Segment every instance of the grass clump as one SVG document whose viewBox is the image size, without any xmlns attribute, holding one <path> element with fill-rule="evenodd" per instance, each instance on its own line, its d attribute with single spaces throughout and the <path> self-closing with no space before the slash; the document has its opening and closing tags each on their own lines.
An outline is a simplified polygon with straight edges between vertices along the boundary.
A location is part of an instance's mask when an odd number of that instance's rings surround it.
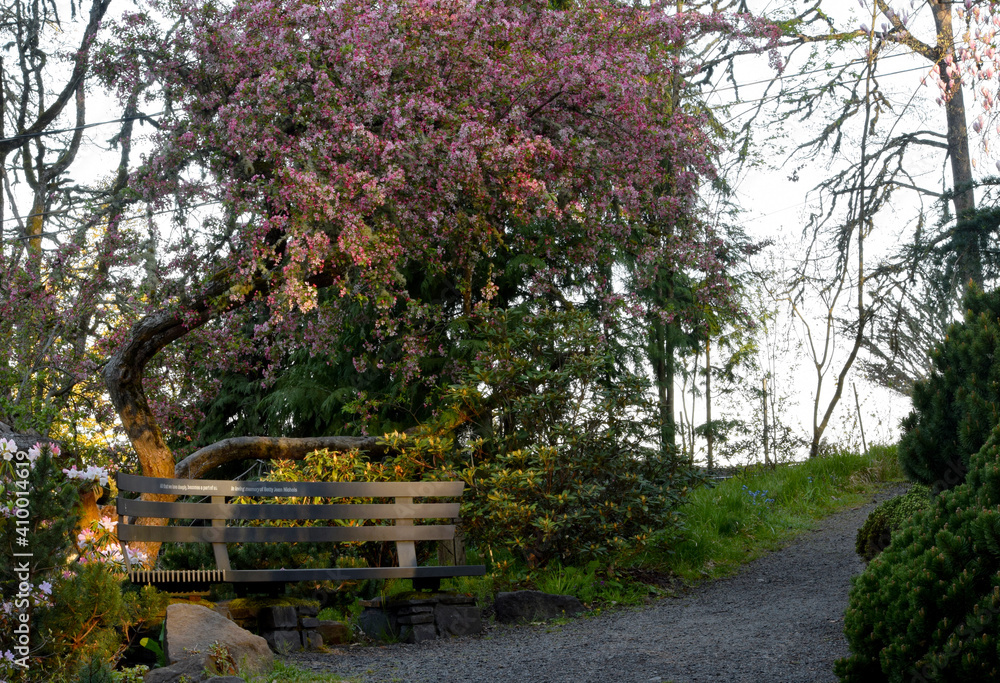
<svg viewBox="0 0 1000 683">
<path fill-rule="evenodd" d="M 348 680 L 332 674 L 305 670 L 291 662 L 275 657 L 274 668 L 270 672 L 262 674 L 239 674 L 249 683 L 341 683 Z"/>
</svg>

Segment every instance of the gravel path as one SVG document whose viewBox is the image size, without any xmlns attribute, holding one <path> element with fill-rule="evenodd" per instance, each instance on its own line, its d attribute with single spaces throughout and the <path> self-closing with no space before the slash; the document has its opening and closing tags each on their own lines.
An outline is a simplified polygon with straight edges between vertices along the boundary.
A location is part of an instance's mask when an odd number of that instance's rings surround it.
<svg viewBox="0 0 1000 683">
<path fill-rule="evenodd" d="M 578 619 L 564 625 L 492 627 L 483 635 L 414 645 L 399 644 L 379 647 L 351 647 L 324 654 L 297 654 L 290 658 L 302 668 L 331 673 L 367 683 L 397 681 L 404 683 L 477 681 L 522 683 L 657 682 L 693 683 L 710 682 L 796 683 L 837 681 L 832 672 L 833 662 L 848 653 L 842 630 L 850 577 L 863 569 L 853 550 L 855 532 L 876 502 L 831 516 L 787 546 L 751 562 L 736 576 L 703 585 L 678 598 L 660 600 L 649 606 Z M 903 489 L 897 487 L 879 493 L 877 501 L 899 494 Z"/>
</svg>

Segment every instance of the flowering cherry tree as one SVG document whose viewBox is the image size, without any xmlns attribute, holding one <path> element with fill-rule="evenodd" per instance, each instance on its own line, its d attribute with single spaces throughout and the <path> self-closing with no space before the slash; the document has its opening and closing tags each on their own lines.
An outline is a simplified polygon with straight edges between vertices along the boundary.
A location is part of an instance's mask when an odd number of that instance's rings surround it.
<svg viewBox="0 0 1000 683">
<path fill-rule="evenodd" d="M 200 328 L 223 349 L 252 318 L 259 349 L 274 364 L 292 342 L 319 351 L 336 343 L 347 303 L 362 301 L 378 314 L 377 335 L 405 337 L 408 357 L 429 353 L 418 323 L 436 315 L 435 304 L 407 293 L 401 272 L 416 265 L 430 273 L 454 273 L 466 316 L 496 294 L 491 275 L 473 275 L 502 246 L 558 265 L 531 274 L 535 292 L 552 287 L 569 267 L 611 295 L 608 268 L 623 256 L 699 274 L 706 283 L 699 294 L 707 306 L 731 306 L 712 227 L 694 219 L 699 183 L 715 176 L 706 120 L 675 106 L 675 94 L 695 65 L 680 62 L 678 47 L 707 33 L 720 33 L 757 50 L 775 42 L 777 32 L 750 17 L 672 13 L 662 7 L 634 8 L 598 0 L 557 12 L 544 3 L 455 0 L 405 0 L 389 3 L 265 0 L 230 4 L 172 3 L 174 28 L 165 36 L 152 13 L 129 14 L 114 27 L 116 40 L 105 48 L 104 74 L 125 96 L 141 85 L 168 104 L 151 152 L 134 175 L 135 196 L 152 207 L 183 212 L 208 203 L 218 211 L 197 223 L 189 220 L 160 273 L 162 289 L 112 352 L 103 374 L 116 408 L 148 476 L 197 476 L 234 457 L 299 457 L 328 443 L 246 439 L 188 457 L 176 467 L 141 383 L 145 366 L 160 350 Z"/>
</svg>

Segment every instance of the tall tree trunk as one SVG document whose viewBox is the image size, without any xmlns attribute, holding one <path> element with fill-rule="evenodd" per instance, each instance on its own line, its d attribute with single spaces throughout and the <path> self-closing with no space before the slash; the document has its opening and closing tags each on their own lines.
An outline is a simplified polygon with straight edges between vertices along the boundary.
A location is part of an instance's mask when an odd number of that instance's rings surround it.
<svg viewBox="0 0 1000 683">
<path fill-rule="evenodd" d="M 764 464 L 768 466 L 769 462 L 768 449 L 769 445 L 768 441 L 769 439 L 768 407 L 767 378 L 765 374 L 762 385 L 762 401 L 763 423 L 763 446 Z"/>
<path fill-rule="evenodd" d="M 674 357 L 675 351 L 674 335 L 672 328 L 673 323 L 665 323 L 657 316 L 653 316 L 650 332 L 650 352 L 656 385 L 659 410 L 661 449 L 665 451 L 673 450 L 676 444 L 675 395 L 674 385 L 675 371 Z M 661 284 L 655 287 L 656 304 L 660 303 L 671 296 L 672 288 L 668 287 L 665 295 Z"/>
<path fill-rule="evenodd" d="M 975 211 L 976 207 L 963 92 L 958 82 L 952 80 L 947 71 L 948 65 L 945 59 L 949 56 L 955 61 L 955 47 L 952 20 L 952 3 L 930 0 L 937 31 L 937 66 L 941 79 L 950 95 L 945 104 L 947 128 L 947 143 L 954 192 L 953 203 L 956 221 L 964 218 Z M 978 287 L 983 287 L 983 262 L 982 245 L 978 235 L 972 235 L 964 244 L 964 253 L 958 256 L 958 273 L 964 284 L 972 280 Z"/>
<path fill-rule="evenodd" d="M 822 384 L 822 369 L 817 365 L 819 376 L 813 414 L 814 432 L 809 454 L 810 459 L 817 457 L 823 434 L 828 426 L 834 410 L 842 396 L 847 376 L 855 360 L 864 340 L 864 332 L 867 316 L 864 304 L 865 278 L 864 243 L 865 235 L 870 219 L 866 202 L 867 164 L 867 152 L 868 138 L 873 126 L 872 117 L 872 86 L 874 63 L 874 50 L 872 34 L 869 34 L 867 56 L 864 106 L 865 110 L 864 127 L 862 133 L 860 147 L 860 160 L 857 185 L 858 198 L 853 220 L 857 231 L 857 260 L 858 268 L 856 288 L 857 327 L 850 353 L 837 377 L 834 394 L 830 399 L 821 422 L 816 422 Z M 831 307 L 828 319 L 827 336 L 835 334 Z M 842 274 L 843 282 L 847 282 L 848 272 L 846 257 Z M 875 15 L 873 9 L 872 21 L 874 25 Z"/>
<path fill-rule="evenodd" d="M 706 343 L 705 371 L 706 375 L 706 417 L 707 465 L 708 469 L 712 469 L 714 465 L 713 456 L 713 450 L 714 436 L 712 422 L 711 367 L 711 357 L 710 353 L 711 341 L 707 338 Z"/>
</svg>

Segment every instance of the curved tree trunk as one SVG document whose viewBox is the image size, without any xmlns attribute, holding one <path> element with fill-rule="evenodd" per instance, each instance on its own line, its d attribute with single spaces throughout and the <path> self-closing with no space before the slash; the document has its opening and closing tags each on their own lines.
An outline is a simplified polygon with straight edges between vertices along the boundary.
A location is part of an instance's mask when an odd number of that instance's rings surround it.
<svg viewBox="0 0 1000 683">
<path fill-rule="evenodd" d="M 171 307 L 149 314 L 133 326 L 128 336 L 107 361 L 102 376 L 123 427 L 138 456 L 144 476 L 169 478 L 201 478 L 222 464 L 245 459 L 301 459 L 317 449 L 346 450 L 358 449 L 385 458 L 389 448 L 372 437 L 321 437 L 299 438 L 240 437 L 225 440 L 200 449 L 175 465 L 173 453 L 166 442 L 149 405 L 143 386 L 144 371 L 149 361 L 163 348 L 221 314 L 244 306 L 259 294 L 266 294 L 270 284 L 265 278 L 257 278 L 248 285 L 234 280 L 231 270 L 222 270 L 213 277 L 198 296 L 183 307 Z M 332 272 L 322 272 L 308 279 L 316 287 L 328 286 L 333 280 Z M 150 564 L 155 561 L 159 548 L 159 543 L 142 546 Z M 176 496 L 162 494 L 143 494 L 143 500 L 174 501 Z M 143 524 L 166 525 L 167 519 L 140 519 Z"/>
<path fill-rule="evenodd" d="M 329 436 L 324 437 L 289 438 L 277 437 L 236 437 L 223 440 L 198 450 L 179 462 L 174 469 L 173 477 L 197 479 L 202 478 L 213 469 L 229 462 L 251 459 L 273 459 L 300 460 L 313 451 L 324 449 L 339 451 L 361 450 L 381 458 L 389 453 L 388 446 L 373 437 L 357 437 Z"/>
</svg>

